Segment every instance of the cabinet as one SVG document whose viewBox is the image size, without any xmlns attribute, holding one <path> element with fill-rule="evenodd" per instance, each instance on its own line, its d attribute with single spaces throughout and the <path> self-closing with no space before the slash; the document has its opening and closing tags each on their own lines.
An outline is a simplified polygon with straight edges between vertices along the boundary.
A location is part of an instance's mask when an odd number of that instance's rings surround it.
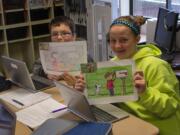
<svg viewBox="0 0 180 135">
<path fill-rule="evenodd" d="M 32 70 L 33 64 L 35 60 L 39 58 L 39 50 L 38 46 L 39 42 L 50 41 L 49 23 L 54 16 L 64 15 L 64 0 L 54 0 L 54 2 L 52 2 L 52 0 L 21 0 L 20 3 L 13 2 L 9 4 L 8 2 L 12 1 L 14 0 L 0 0 L 0 56 L 5 55 L 18 59 L 25 61 L 31 72 Z M 0 70 L 2 70 L 2 66 L 0 63 Z"/>
</svg>

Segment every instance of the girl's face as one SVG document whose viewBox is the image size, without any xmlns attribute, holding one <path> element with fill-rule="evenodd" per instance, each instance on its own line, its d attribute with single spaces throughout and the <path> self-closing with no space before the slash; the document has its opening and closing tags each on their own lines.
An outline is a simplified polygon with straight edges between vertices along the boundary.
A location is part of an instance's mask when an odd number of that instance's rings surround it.
<svg viewBox="0 0 180 135">
<path fill-rule="evenodd" d="M 75 35 L 74 35 L 69 27 L 70 26 L 68 26 L 64 24 L 61 24 L 57 26 L 52 26 L 51 29 L 51 41 L 54 42 L 63 42 L 74 41 L 75 39 Z"/>
<path fill-rule="evenodd" d="M 135 36 L 134 34 L 129 27 L 122 25 L 115 25 L 111 27 L 109 33 L 110 43 L 109 41 L 110 45 L 110 46 L 113 51 L 119 59 L 123 59 L 132 58 L 132 57 L 136 52 L 136 46 L 140 39 L 140 36 Z"/>
</svg>

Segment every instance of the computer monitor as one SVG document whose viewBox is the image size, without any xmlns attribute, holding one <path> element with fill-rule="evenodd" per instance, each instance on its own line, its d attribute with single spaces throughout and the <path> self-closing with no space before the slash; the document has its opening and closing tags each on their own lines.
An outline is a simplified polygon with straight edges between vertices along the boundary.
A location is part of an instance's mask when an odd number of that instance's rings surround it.
<svg viewBox="0 0 180 135">
<path fill-rule="evenodd" d="M 154 41 L 157 45 L 162 51 L 162 52 L 167 53 L 173 53 L 171 52 L 175 51 L 175 43 L 176 33 L 178 17 L 178 13 L 162 8 L 159 8 L 157 24 L 156 23 L 156 27 Z"/>
</svg>

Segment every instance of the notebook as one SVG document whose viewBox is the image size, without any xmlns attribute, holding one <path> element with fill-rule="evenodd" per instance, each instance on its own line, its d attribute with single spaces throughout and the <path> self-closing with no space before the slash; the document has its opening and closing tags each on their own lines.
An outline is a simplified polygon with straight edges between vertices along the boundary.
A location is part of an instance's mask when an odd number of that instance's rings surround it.
<svg viewBox="0 0 180 135">
<path fill-rule="evenodd" d="M 80 92 L 74 89 L 67 86 L 60 82 L 55 82 L 55 84 L 59 91 L 61 95 L 64 100 L 64 104 L 66 104 L 71 112 L 75 114 L 81 118 L 87 121 L 91 121 L 108 122 L 114 122 L 120 119 L 121 119 L 125 118 L 129 116 L 128 113 L 115 106 L 111 104 L 104 104 L 90 105 L 85 96 Z"/>
<path fill-rule="evenodd" d="M 32 91 L 30 92 L 35 92 L 49 88 L 53 86 L 53 82 L 49 80 L 39 76 L 30 76 L 29 72 L 25 63 L 25 62 L 15 59 L 7 57 L 8 56 L 2 56 L 2 64 L 4 68 L 5 73 L 7 77 L 8 78 L 14 83 L 19 86 L 26 89 Z"/>
<path fill-rule="evenodd" d="M 15 135 L 16 120 L 16 116 L 14 112 L 13 112 L 7 107 L 1 99 L 0 102 L 0 135 Z"/>
</svg>

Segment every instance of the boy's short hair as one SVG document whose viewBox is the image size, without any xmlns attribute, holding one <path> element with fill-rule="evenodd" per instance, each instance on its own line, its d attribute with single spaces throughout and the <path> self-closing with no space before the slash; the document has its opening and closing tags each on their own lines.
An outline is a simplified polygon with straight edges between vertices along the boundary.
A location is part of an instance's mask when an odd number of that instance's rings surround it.
<svg viewBox="0 0 180 135">
<path fill-rule="evenodd" d="M 62 24 L 64 24 L 68 26 L 69 26 L 70 29 L 73 34 L 75 33 L 75 25 L 72 19 L 66 16 L 60 16 L 53 18 L 50 23 L 50 28 L 54 26 L 58 26 Z"/>
</svg>

